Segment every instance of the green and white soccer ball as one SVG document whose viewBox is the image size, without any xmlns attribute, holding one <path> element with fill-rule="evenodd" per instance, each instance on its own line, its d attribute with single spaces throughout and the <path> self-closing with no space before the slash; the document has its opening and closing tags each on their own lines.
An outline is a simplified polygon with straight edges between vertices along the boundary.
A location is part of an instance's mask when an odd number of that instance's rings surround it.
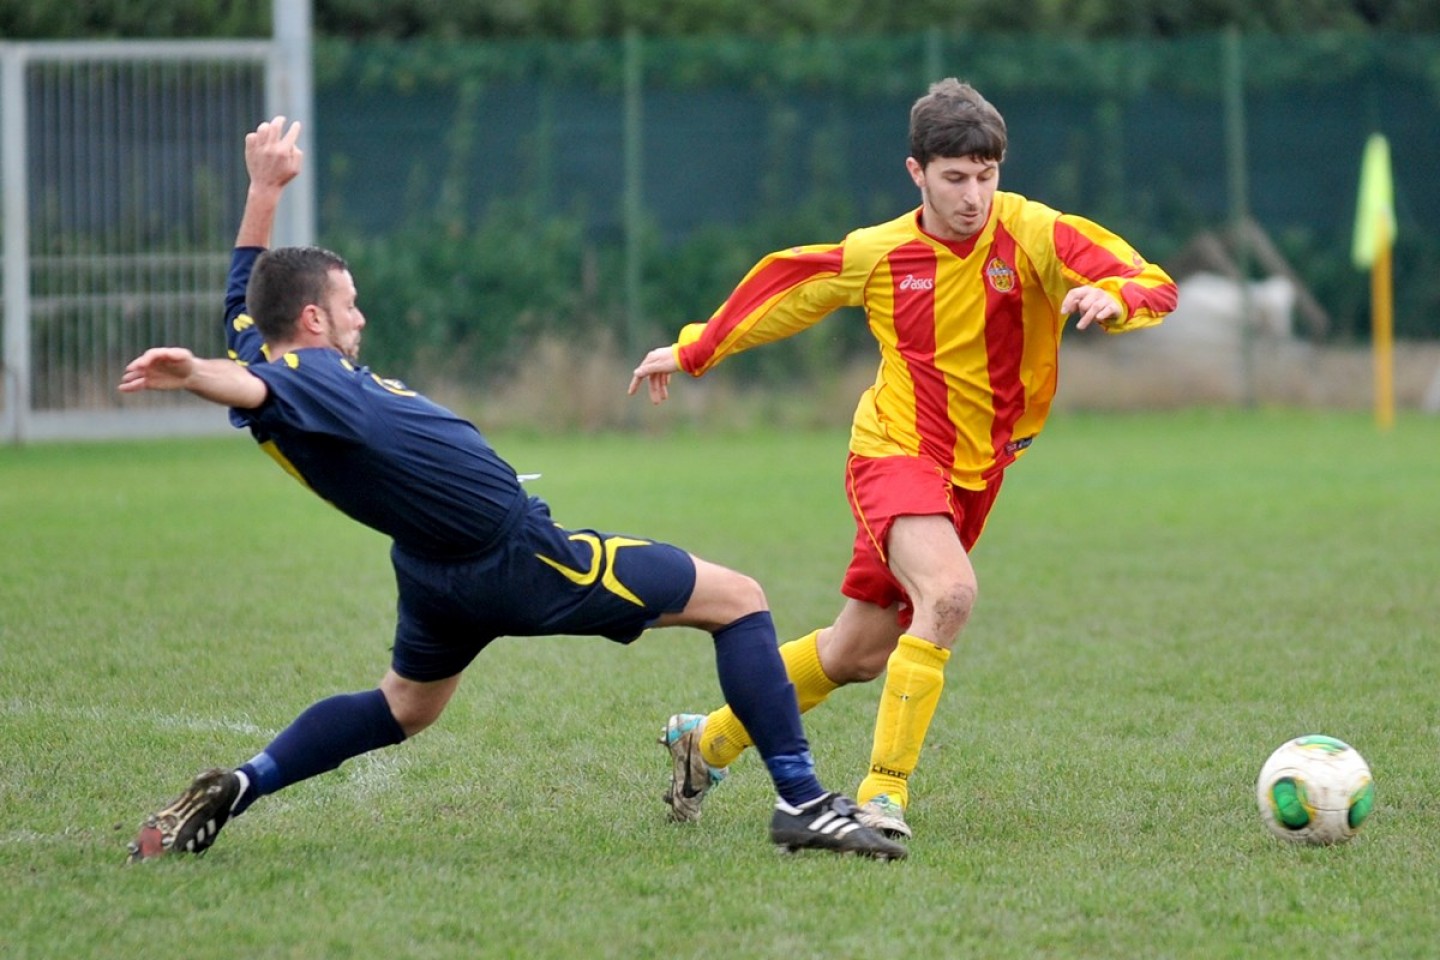
<svg viewBox="0 0 1440 960">
<path fill-rule="evenodd" d="M 1343 741 L 1323 735 L 1307 735 L 1288 741 L 1273 752 L 1261 769 L 1257 785 L 1257 798 L 1264 823 L 1272 833 L 1288 841 L 1318 845 L 1340 843 L 1354 836 L 1372 811 L 1375 800 L 1374 784 L 1368 764 L 1358 751 Z"/>
</svg>

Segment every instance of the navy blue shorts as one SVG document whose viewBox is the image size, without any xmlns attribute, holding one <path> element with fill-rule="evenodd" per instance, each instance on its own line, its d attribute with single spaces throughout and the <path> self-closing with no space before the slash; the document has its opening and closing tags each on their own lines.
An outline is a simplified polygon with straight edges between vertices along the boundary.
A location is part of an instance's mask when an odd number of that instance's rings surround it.
<svg viewBox="0 0 1440 960">
<path fill-rule="evenodd" d="M 486 645 L 500 636 L 599 635 L 624 644 L 633 640 L 663 614 L 680 612 L 688 602 L 695 584 L 695 562 L 685 551 L 666 543 L 590 530 L 567 530 L 556 525 L 541 502 L 533 501 L 510 536 L 499 547 L 474 560 L 448 561 L 419 558 L 394 547 L 391 554 L 399 591 L 398 616 L 391 667 L 402 677 L 420 682 L 444 679 L 462 671 Z"/>
</svg>

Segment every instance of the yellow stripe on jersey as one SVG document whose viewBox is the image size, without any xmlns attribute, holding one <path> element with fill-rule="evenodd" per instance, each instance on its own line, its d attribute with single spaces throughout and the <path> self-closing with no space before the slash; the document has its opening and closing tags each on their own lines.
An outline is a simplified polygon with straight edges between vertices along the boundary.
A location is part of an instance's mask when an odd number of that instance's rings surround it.
<svg viewBox="0 0 1440 960">
<path fill-rule="evenodd" d="M 314 492 L 308 482 L 290 460 L 280 450 L 273 440 L 260 442 L 259 447 L 268 455 L 289 475 L 306 488 Z"/>
<path fill-rule="evenodd" d="M 978 235 L 956 244 L 927 235 L 919 226 L 918 211 L 850 233 L 841 244 L 791 248 L 762 258 L 704 326 L 687 327 L 675 349 L 682 368 L 698 377 L 729 355 L 788 336 L 815 323 L 841 305 L 862 305 L 882 356 L 875 380 L 859 400 L 852 427 L 850 451 L 862 456 L 927 455 L 949 471 L 953 484 L 983 490 L 994 472 L 1020 456 L 1045 423 L 1057 384 L 1058 350 L 1066 319 L 1059 308 L 1070 288 L 1095 285 L 1117 299 L 1122 315 L 1102 324 L 1111 333 L 1157 324 L 1175 305 L 1175 285 L 1162 268 L 1147 262 L 1120 237 L 1084 218 L 1066 215 L 1017 194 L 996 192 L 990 219 Z"/>
</svg>

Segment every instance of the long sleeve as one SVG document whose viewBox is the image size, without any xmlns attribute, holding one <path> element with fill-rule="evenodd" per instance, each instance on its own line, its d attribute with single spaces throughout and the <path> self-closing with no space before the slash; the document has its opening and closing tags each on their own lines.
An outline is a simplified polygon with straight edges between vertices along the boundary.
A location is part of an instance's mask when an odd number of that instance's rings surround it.
<svg viewBox="0 0 1440 960">
<path fill-rule="evenodd" d="M 264 362 L 263 339 L 246 312 L 246 290 L 255 262 L 264 251 L 257 247 L 236 247 L 232 254 L 232 261 L 227 281 L 226 299 L 223 320 L 226 342 L 230 358 L 245 364 Z"/>
<path fill-rule="evenodd" d="M 1082 217 L 1062 214 L 1057 218 L 1054 228 L 1055 253 L 1058 264 L 1070 286 L 1085 285 L 1095 286 L 1114 296 L 1123 305 L 1123 317 L 1102 323 L 1107 332 L 1122 332 L 1158 324 L 1175 307 L 1178 297 L 1176 284 L 1161 267 L 1147 261 L 1124 240 L 1104 227 Z"/>
<path fill-rule="evenodd" d="M 861 303 L 864 279 L 857 271 L 845 272 L 845 247 L 843 243 L 796 247 L 770 254 L 755 265 L 705 325 L 691 324 L 681 334 L 676 355 L 682 369 L 694 376 L 701 376 L 724 358 L 756 346 L 789 337 L 817 323 L 836 308 Z"/>
</svg>

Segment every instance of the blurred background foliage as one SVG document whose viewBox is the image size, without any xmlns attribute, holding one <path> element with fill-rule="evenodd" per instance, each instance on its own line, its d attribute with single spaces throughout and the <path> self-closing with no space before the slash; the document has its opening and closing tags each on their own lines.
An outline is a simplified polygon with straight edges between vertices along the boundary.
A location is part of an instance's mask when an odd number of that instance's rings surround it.
<svg viewBox="0 0 1440 960">
<path fill-rule="evenodd" d="M 534 342 L 548 338 L 632 354 L 710 312 L 760 254 L 797 243 L 837 241 L 855 227 L 897 216 L 917 199 L 903 168 L 907 107 L 932 79 L 952 73 L 974 82 L 1005 114 L 1012 130 L 1004 186 L 1111 226 L 1162 265 L 1184 257 L 1197 238 L 1223 231 L 1235 211 L 1227 158 L 1227 81 L 1243 87 L 1250 212 L 1331 318 L 1313 337 L 1359 343 L 1368 335 L 1368 289 L 1348 260 L 1359 158 L 1366 133 L 1379 128 L 1392 138 L 1397 168 L 1397 332 L 1403 337 L 1440 338 L 1440 187 L 1428 172 L 1440 150 L 1440 2 L 1312 0 L 1281 3 L 1021 0 L 876 5 L 850 0 L 591 2 L 572 0 L 314 0 L 316 120 L 307 136 L 316 156 L 320 241 L 344 253 L 355 268 L 368 314 L 386 319 L 367 330 L 367 359 L 396 373 L 451 372 L 462 378 L 512 369 Z M 0 37 L 9 38 L 268 36 L 270 5 L 228 0 L 92 0 L 84 4 L 0 1 Z M 826 323 L 824 333 L 739 357 L 736 364 L 781 381 L 825 372 L 873 347 L 858 315 Z M 1240 30 L 1242 76 L 1227 78 L 1226 25 Z M 642 99 L 626 103 L 627 56 L 639 49 Z M 639 153 L 640 213 L 625 203 Z M 637 28 L 645 40 L 627 48 L 625 29 Z"/>
<path fill-rule="evenodd" d="M 669 0 L 665 4 L 635 0 L 312 0 L 317 35 L 358 39 L 465 38 L 536 38 L 581 39 L 618 36 L 631 27 L 654 37 L 733 34 L 769 37 L 786 35 L 892 33 L 938 28 L 946 31 L 1028 33 L 1075 38 L 1112 37 L 1169 37 L 1236 26 L 1244 31 L 1286 33 L 1334 30 L 1440 31 L 1440 4 L 1427 0 L 1187 0 L 913 0 L 900 4 L 877 4 L 863 0 L 777 0 L 768 4 L 744 0 Z M 247 0 L 86 0 L 82 3 L 51 0 L 0 0 L 0 37 L 7 39 L 264 36 L 271 32 L 270 5 Z"/>
<path fill-rule="evenodd" d="M 503 363 L 535 336 L 548 333 L 592 343 L 606 337 L 629 353 L 709 314 L 762 253 L 800 243 L 838 241 L 857 226 L 889 219 L 916 204 L 915 190 L 903 170 L 908 106 L 933 77 L 956 73 L 976 84 L 1006 115 L 1012 135 L 1003 186 L 1104 223 L 1161 264 L 1194 267 L 1193 246 L 1226 231 L 1234 211 L 1227 131 L 1227 44 L 1238 44 L 1245 104 L 1248 210 L 1328 318 L 1323 327 L 1298 325 L 1299 334 L 1332 343 L 1359 343 L 1369 335 L 1369 289 L 1349 258 L 1360 153 L 1369 130 L 1382 128 L 1392 139 L 1401 245 L 1397 248 L 1397 332 L 1403 337 L 1440 338 L 1440 184 L 1428 175 L 1428 158 L 1440 155 L 1440 36 L 1322 33 L 1298 36 L 1202 34 L 1168 40 L 1072 40 L 928 31 L 901 35 L 791 38 L 647 38 L 640 47 L 644 92 L 637 119 L 641 173 L 627 174 L 626 44 L 622 40 L 317 42 L 316 58 L 323 237 L 357 262 L 357 275 L 375 278 L 365 296 L 373 315 L 411 317 L 405 328 L 373 328 L 369 351 L 403 367 L 429 347 L 469 369 Z M 822 373 L 874 348 L 859 317 L 826 322 L 822 336 L 796 339 L 736 360 L 768 378 Z M 626 217 L 626 176 L 638 176 L 643 209 L 640 227 Z M 629 256 L 639 257 L 640 291 L 632 301 L 624 281 Z M 1250 276 L 1268 275 L 1268 267 L 1251 258 Z"/>
</svg>

